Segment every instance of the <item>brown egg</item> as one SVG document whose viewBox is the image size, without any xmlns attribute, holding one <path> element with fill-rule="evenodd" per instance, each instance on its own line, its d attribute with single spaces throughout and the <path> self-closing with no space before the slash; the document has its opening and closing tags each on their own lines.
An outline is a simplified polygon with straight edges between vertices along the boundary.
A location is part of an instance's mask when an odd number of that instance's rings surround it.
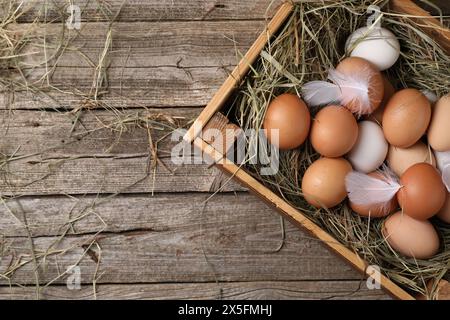
<svg viewBox="0 0 450 320">
<path fill-rule="evenodd" d="M 405 214 L 400 211 L 388 217 L 384 223 L 382 231 L 383 235 L 391 247 L 396 251 L 405 256 L 420 259 L 428 259 L 437 253 L 439 249 L 439 236 L 431 223 L 427 220 L 416 220 Z"/>
<path fill-rule="evenodd" d="M 447 191 L 440 174 L 438 170 L 431 165 L 426 163 L 418 163 L 407 169 L 400 179 L 401 188 L 397 194 L 399 204 L 404 213 L 415 219 L 422 220 L 428 219 L 440 211 L 444 204 L 447 196 Z"/>
<path fill-rule="evenodd" d="M 442 209 L 438 212 L 437 217 L 441 220 L 449 224 L 450 224 L 450 193 L 447 193 L 447 196 L 446 201 Z"/>
<path fill-rule="evenodd" d="M 398 207 L 398 202 L 395 196 L 389 203 L 385 204 L 378 204 L 370 205 L 366 206 L 353 203 L 349 200 L 350 208 L 357 213 L 362 216 L 368 217 L 375 218 L 383 217 L 395 211 Z M 368 174 L 368 175 L 372 177 L 377 178 L 381 180 L 385 180 L 384 176 L 376 171 Z"/>
<path fill-rule="evenodd" d="M 263 124 L 264 131 L 269 142 L 283 150 L 294 149 L 304 143 L 309 133 L 311 119 L 309 111 L 305 103 L 297 95 L 291 94 L 282 94 L 274 99 L 269 105 L 266 112 Z M 275 135 L 271 135 L 271 130 L 278 130 L 278 142 L 272 141 Z"/>
<path fill-rule="evenodd" d="M 387 157 L 387 161 L 390 168 L 400 177 L 408 168 L 417 163 L 425 162 L 430 164 L 436 167 L 436 160 L 433 152 L 423 143 L 423 142 L 419 141 L 412 146 L 408 148 L 401 148 L 390 145 Z"/>
<path fill-rule="evenodd" d="M 381 104 L 384 94 L 384 87 L 382 75 L 376 66 L 364 59 L 357 57 L 348 57 L 340 62 L 335 69 L 345 75 L 361 75 L 362 73 L 369 78 L 369 92 L 368 92 L 370 104 L 365 112 L 361 110 L 361 105 L 359 101 L 355 100 L 345 105 L 350 111 L 356 114 L 369 114 L 376 110 Z"/>
<path fill-rule="evenodd" d="M 428 141 L 432 148 L 437 151 L 443 152 L 450 151 L 450 94 L 439 99 L 433 108 L 433 112 L 432 117 L 428 131 Z"/>
<path fill-rule="evenodd" d="M 384 89 L 384 94 L 382 102 L 381 102 L 379 107 L 371 114 L 366 119 L 371 120 L 376 122 L 381 125 L 382 121 L 383 114 L 387 103 L 394 94 L 395 93 L 395 89 L 389 81 L 386 76 L 382 74 Z"/>
<path fill-rule="evenodd" d="M 312 124 L 310 139 L 313 147 L 317 152 L 326 157 L 338 157 L 342 156 L 350 151 L 356 142 L 358 137 L 358 126 L 355 118 L 351 112 L 345 108 L 340 106 L 329 106 L 320 110 L 316 115 Z"/>
<path fill-rule="evenodd" d="M 431 118 L 431 106 L 429 100 L 419 91 L 415 89 L 403 89 L 394 94 L 388 103 L 384 112 L 382 122 L 383 130 L 386 138 L 390 144 L 397 147 L 406 148 L 414 144 L 423 136 L 427 129 Z"/>
<path fill-rule="evenodd" d="M 302 179 L 302 192 L 306 201 L 313 206 L 319 208 L 330 208 L 335 206 L 342 202 L 346 198 L 347 194 L 345 186 L 345 177 L 352 169 L 350 163 L 346 160 L 342 158 L 320 158 L 310 165 L 306 171 Z"/>
</svg>

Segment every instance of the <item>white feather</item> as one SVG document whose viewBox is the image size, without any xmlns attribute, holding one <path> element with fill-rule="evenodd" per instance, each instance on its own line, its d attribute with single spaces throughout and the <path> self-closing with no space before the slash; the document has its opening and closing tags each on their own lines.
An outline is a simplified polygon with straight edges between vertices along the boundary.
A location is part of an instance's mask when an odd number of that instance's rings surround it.
<svg viewBox="0 0 450 320">
<path fill-rule="evenodd" d="M 450 193 L 450 164 L 443 169 L 442 174 L 443 181 L 445 185 L 446 186 L 449 193 Z"/>
<path fill-rule="evenodd" d="M 355 171 L 350 172 L 346 177 L 346 187 L 350 201 L 358 205 L 363 205 L 365 206 L 377 204 L 383 205 L 387 205 L 390 200 L 394 197 L 401 187 L 396 176 L 389 170 L 383 168 L 381 172 L 385 179 L 377 179 L 366 174 Z"/>
<path fill-rule="evenodd" d="M 373 71 L 369 68 L 360 70 L 357 72 L 347 75 L 332 68 L 329 70 L 328 79 L 330 80 L 339 87 L 341 92 L 340 99 L 341 104 L 346 105 L 351 103 L 355 105 L 357 110 L 357 115 L 367 114 L 371 112 L 371 108 L 369 92 L 369 88 Z"/>
<path fill-rule="evenodd" d="M 302 90 L 302 96 L 305 101 L 309 106 L 313 107 L 323 105 L 328 105 L 332 103 L 339 102 L 341 97 L 341 91 L 337 85 L 324 81 L 312 81 L 303 85 Z"/>
<path fill-rule="evenodd" d="M 356 73 L 348 75 L 342 73 L 331 67 L 328 73 L 328 79 L 334 83 L 332 83 L 325 81 L 312 81 L 303 85 L 302 90 L 302 94 L 303 98 L 308 105 L 311 106 L 327 105 L 333 103 L 339 103 L 343 105 L 347 105 L 351 103 L 356 107 L 356 112 L 358 115 L 367 114 L 371 111 L 369 87 L 371 82 L 371 78 L 373 75 L 373 71 L 369 68 L 360 70 Z"/>
<path fill-rule="evenodd" d="M 435 151 L 435 155 L 437 163 L 438 169 L 441 171 L 444 184 L 446 185 L 448 191 L 450 192 L 450 151 L 444 152 L 439 152 Z"/>
</svg>

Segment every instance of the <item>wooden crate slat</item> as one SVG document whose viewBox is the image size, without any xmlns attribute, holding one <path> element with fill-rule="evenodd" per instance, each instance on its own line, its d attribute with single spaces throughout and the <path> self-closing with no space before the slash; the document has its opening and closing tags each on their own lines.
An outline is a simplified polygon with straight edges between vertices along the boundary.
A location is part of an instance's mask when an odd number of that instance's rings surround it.
<svg viewBox="0 0 450 320">
<path fill-rule="evenodd" d="M 412 16 L 417 17 L 413 19 L 419 23 L 421 28 L 430 36 L 433 37 L 450 55 L 450 29 L 443 27 L 441 23 L 437 19 L 430 16 L 428 12 L 418 6 L 410 0 L 390 0 L 390 8 L 397 12 L 401 13 L 405 13 Z"/>
</svg>

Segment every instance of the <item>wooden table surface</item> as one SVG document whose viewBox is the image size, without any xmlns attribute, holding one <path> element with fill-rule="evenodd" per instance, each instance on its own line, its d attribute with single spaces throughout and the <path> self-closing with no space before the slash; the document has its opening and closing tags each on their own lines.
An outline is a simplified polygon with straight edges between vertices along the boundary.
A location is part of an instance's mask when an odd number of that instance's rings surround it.
<svg viewBox="0 0 450 320">
<path fill-rule="evenodd" d="M 224 80 L 239 58 L 238 52 L 246 52 L 264 25 L 268 0 L 241 1 L 187 0 L 129 0 L 122 6 L 123 0 L 94 1 L 72 1 L 81 7 L 81 30 L 72 44 L 78 50 L 67 50 L 56 63 L 51 80 L 59 90 L 50 90 L 47 95 L 29 92 L 0 94 L 0 175 L 0 189 L 4 204 L 0 208 L 0 298 L 63 298 L 204 299 L 337 299 L 384 299 L 389 297 L 380 290 L 369 290 L 359 274 L 305 233 L 286 222 L 286 237 L 282 246 L 280 217 L 259 200 L 206 164 L 177 166 L 171 163 L 168 156 L 173 143 L 166 140 L 159 146 L 161 158 L 168 168 L 158 165 L 155 175 L 148 171 L 149 158 L 148 129 L 132 122 L 148 113 L 159 113 L 173 117 L 195 118 Z M 108 49 L 108 92 L 102 98 L 101 106 L 85 106 L 81 98 L 65 92 L 71 90 L 90 91 L 96 70 L 90 61 L 97 61 L 103 53 L 109 30 L 112 41 Z M 69 2 L 64 0 L 47 1 L 39 0 L 31 11 L 20 18 L 20 25 L 27 27 L 47 2 L 46 21 L 56 20 L 44 27 L 46 35 L 58 35 L 62 29 L 57 17 Z M 36 79 L 52 66 L 43 66 L 30 71 L 28 78 Z M 120 9 L 120 13 L 110 29 L 109 19 Z M 131 125 L 116 122 L 117 117 L 128 118 Z M 79 272 L 81 281 L 80 289 L 73 285 Z M 16 157 L 15 161 L 3 161 L 11 156 Z M 109 124 L 110 128 L 102 128 L 101 124 Z M 211 195 L 221 187 L 221 192 Z"/>
</svg>

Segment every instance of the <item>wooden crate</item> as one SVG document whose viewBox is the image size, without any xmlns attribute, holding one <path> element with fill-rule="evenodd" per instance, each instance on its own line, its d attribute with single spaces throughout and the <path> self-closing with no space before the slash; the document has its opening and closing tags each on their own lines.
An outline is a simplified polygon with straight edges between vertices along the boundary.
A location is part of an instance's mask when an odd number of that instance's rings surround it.
<svg viewBox="0 0 450 320">
<path fill-rule="evenodd" d="M 187 143 L 192 143 L 206 155 L 213 159 L 215 165 L 246 187 L 288 219 L 295 225 L 309 231 L 312 235 L 321 240 L 333 252 L 344 259 L 356 269 L 366 276 L 372 276 L 380 279 L 380 283 L 384 290 L 395 298 L 409 300 L 417 298 L 411 295 L 385 276 L 372 268 L 368 268 L 368 263 L 361 258 L 353 251 L 343 245 L 311 220 L 300 211 L 290 205 L 286 201 L 263 185 L 238 165 L 230 161 L 223 161 L 228 150 L 232 145 L 230 135 L 226 135 L 229 141 L 222 141 L 222 139 L 204 138 L 201 133 L 211 128 L 216 129 L 223 133 L 227 130 L 240 130 L 236 125 L 229 123 L 228 119 L 220 113 L 232 93 L 240 83 L 269 40 L 283 24 L 292 12 L 294 6 L 289 2 L 285 2 L 280 7 L 272 19 L 248 51 L 205 108 L 185 135 L 184 139 Z M 434 38 L 450 53 L 450 30 L 442 26 L 439 21 L 433 18 L 424 10 L 416 5 L 410 0 L 390 0 L 390 8 L 397 12 L 417 17 L 423 27 L 423 30 Z M 440 291 L 439 299 L 449 299 L 449 283 L 443 280 L 438 286 L 445 289 Z"/>
</svg>

